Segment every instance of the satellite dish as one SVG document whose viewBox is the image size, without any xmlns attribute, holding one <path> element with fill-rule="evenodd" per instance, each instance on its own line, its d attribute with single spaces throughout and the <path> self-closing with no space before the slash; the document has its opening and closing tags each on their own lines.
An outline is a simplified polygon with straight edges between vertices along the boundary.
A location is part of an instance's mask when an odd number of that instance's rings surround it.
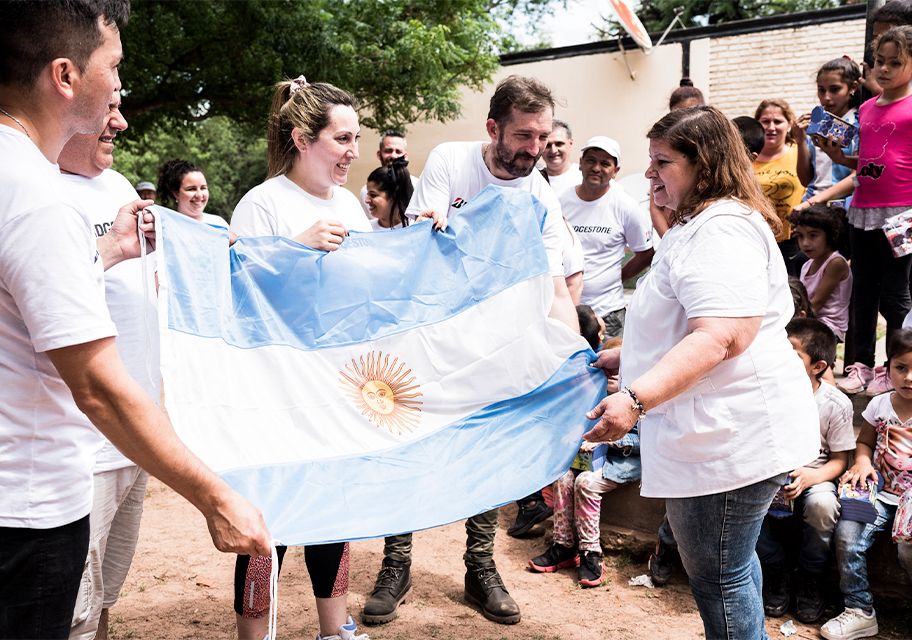
<svg viewBox="0 0 912 640">
<path fill-rule="evenodd" d="M 627 32 L 632 38 L 643 50 L 647 52 L 651 50 L 653 46 L 651 39 L 643 24 L 634 12 L 629 0 L 609 0 L 610 5 L 618 20 Z"/>
</svg>

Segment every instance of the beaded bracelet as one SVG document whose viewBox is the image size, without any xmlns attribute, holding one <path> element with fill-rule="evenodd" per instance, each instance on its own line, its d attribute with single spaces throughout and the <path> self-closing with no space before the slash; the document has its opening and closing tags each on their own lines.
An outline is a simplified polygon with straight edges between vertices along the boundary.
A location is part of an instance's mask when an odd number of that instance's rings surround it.
<svg viewBox="0 0 912 640">
<path fill-rule="evenodd" d="M 646 411 L 644 405 L 639 399 L 634 391 L 629 387 L 625 387 L 620 391 L 630 397 L 634 410 L 638 412 L 639 416 L 642 417 L 646 415 Z"/>
</svg>

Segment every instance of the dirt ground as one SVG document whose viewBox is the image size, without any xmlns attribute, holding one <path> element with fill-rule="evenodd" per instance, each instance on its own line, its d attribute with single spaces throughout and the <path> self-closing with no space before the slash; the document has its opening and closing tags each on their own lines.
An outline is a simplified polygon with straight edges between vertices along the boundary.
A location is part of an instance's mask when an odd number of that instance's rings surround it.
<svg viewBox="0 0 912 640">
<path fill-rule="evenodd" d="M 430 638 L 442 640 L 561 640 L 565 638 L 640 640 L 703 638 L 702 625 L 682 572 L 676 573 L 669 585 L 660 589 L 627 586 L 630 578 L 647 572 L 644 561 L 623 555 L 607 556 L 607 584 L 594 589 L 577 588 L 574 569 L 544 576 L 525 570 L 527 560 L 542 551 L 549 537 L 514 540 L 504 532 L 515 515 L 515 506 L 502 508 L 495 557 L 506 585 L 521 607 L 523 618 L 517 626 L 501 626 L 488 621 L 462 601 L 464 529 L 461 523 L 415 534 L 412 595 L 395 622 L 379 627 L 361 627 L 374 640 L 408 640 Z M 233 556 L 217 552 L 210 542 L 204 520 L 191 506 L 157 481 L 150 482 L 139 547 L 121 599 L 111 612 L 111 640 L 180 640 L 192 638 L 235 638 L 232 606 Z M 286 558 L 279 588 L 278 639 L 310 639 L 318 633 L 316 614 L 302 553 L 293 551 Z M 352 543 L 350 610 L 356 619 L 372 588 L 382 555 L 382 539 Z M 882 638 L 912 638 L 909 609 L 888 619 L 881 613 Z M 798 625 L 797 639 L 818 638 L 816 628 Z M 770 638 L 783 638 L 778 626 L 789 618 L 767 622 Z"/>
</svg>

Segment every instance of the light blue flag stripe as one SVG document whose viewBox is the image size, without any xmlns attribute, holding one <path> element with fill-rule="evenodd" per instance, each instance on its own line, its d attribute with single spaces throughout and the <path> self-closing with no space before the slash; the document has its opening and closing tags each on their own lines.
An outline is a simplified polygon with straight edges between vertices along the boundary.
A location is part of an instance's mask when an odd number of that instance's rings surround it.
<svg viewBox="0 0 912 640">
<path fill-rule="evenodd" d="M 589 366 L 595 355 L 562 326 L 540 320 L 533 335 L 516 342 L 511 305 L 499 303 L 520 284 L 535 283 L 529 294 L 542 302 L 551 285 L 540 229 L 545 210 L 532 196 L 519 190 L 488 187 L 453 219 L 448 233 L 433 232 L 427 222 L 393 233 L 353 235 L 334 253 L 315 252 L 290 241 L 273 238 L 244 238 L 228 253 L 225 231 L 207 227 L 159 207 L 162 228 L 163 312 L 171 339 L 163 334 L 163 371 L 174 392 L 166 396 L 178 433 L 207 433 L 196 451 L 205 460 L 229 442 L 249 442 L 249 465 L 224 467 L 220 475 L 263 511 L 275 539 L 293 545 L 357 539 L 423 529 L 462 519 L 531 493 L 566 473 L 587 426 L 584 415 L 605 393 L 605 375 Z M 245 411 L 282 409 L 284 394 L 309 393 L 294 376 L 294 364 L 274 347 L 291 347 L 303 359 L 319 363 L 332 348 L 374 349 L 379 339 L 408 342 L 411 330 L 432 328 L 439 338 L 451 324 L 459 324 L 481 301 L 491 305 L 490 322 L 455 332 L 440 345 L 416 342 L 439 356 L 453 349 L 469 354 L 478 334 L 503 336 L 503 344 L 534 343 L 538 349 L 497 357 L 502 370 L 497 379 L 507 389 L 531 370 L 513 361 L 533 367 L 549 362 L 530 385 L 516 387 L 522 395 L 498 403 L 481 382 L 472 408 L 424 435 L 405 439 L 390 448 L 347 447 L 346 454 L 333 457 L 308 449 L 306 462 L 277 463 L 275 451 L 284 444 L 266 424 L 233 421 L 235 402 Z M 291 374 L 271 381 L 269 373 L 250 381 L 242 400 L 217 392 L 230 386 L 239 351 L 258 360 L 257 371 L 279 370 Z M 334 423 L 306 413 L 300 429 L 317 429 L 319 435 L 355 438 L 374 427 L 358 414 L 352 424 Z M 426 379 L 422 410 L 432 414 L 438 406 L 454 407 L 464 400 L 449 397 L 441 369 Z M 278 404 L 264 407 L 255 387 L 259 384 L 282 386 Z M 222 385 L 193 392 L 194 384 L 219 379 Z M 198 414 L 195 394 L 204 395 L 207 412 Z M 334 364 L 325 373 L 330 378 L 339 377 Z M 551 329 L 568 334 L 569 341 L 549 333 Z M 231 440 L 218 435 L 230 427 Z M 324 398 L 312 403 L 318 413 Z M 206 366 L 221 367 L 206 375 Z M 551 359 L 533 356 L 551 352 Z"/>
<path fill-rule="evenodd" d="M 275 539 L 285 544 L 302 545 L 367 538 L 420 530 L 463 519 L 532 493 L 564 475 L 577 452 L 584 432 L 595 422 L 586 422 L 585 415 L 606 393 L 606 378 L 600 370 L 586 366 L 595 356 L 589 350 L 576 353 L 547 382 L 525 396 L 493 404 L 423 439 L 392 449 L 359 457 L 346 457 L 302 463 L 235 470 L 220 475 L 261 509 Z"/>
<path fill-rule="evenodd" d="M 170 329 L 206 337 L 219 337 L 242 349 L 274 344 L 309 350 L 369 341 L 447 319 L 515 284 L 549 271 L 542 242 L 529 242 L 539 236 L 545 210 L 539 201 L 525 191 L 491 186 L 482 191 L 450 223 L 447 232 L 432 232 L 430 223 L 414 224 L 402 230 L 385 233 L 353 233 L 337 251 L 327 253 L 310 249 L 285 238 L 240 238 L 232 249 L 230 266 L 215 259 L 225 254 L 225 230 L 204 228 L 186 217 L 157 206 L 168 245 L 166 259 L 170 285 Z M 230 292 L 233 308 L 220 304 Z M 504 215 L 484 215 L 496 207 Z"/>
</svg>

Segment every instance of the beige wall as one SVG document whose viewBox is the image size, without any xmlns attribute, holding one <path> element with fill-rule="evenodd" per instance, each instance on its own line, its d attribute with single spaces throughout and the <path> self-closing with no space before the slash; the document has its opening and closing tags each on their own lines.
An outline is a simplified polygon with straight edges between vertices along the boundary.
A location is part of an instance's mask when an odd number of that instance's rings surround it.
<svg viewBox="0 0 912 640">
<path fill-rule="evenodd" d="M 601 134 L 616 138 L 621 144 L 622 157 L 620 177 L 644 171 L 647 163 L 647 143 L 645 135 L 651 125 L 666 112 L 668 96 L 678 85 L 681 74 L 681 44 L 673 43 L 653 49 L 649 56 L 638 49 L 626 52 L 627 60 L 636 77 L 631 80 L 621 52 L 579 56 L 502 67 L 491 83 L 482 92 L 464 91 L 462 118 L 448 123 L 417 123 L 408 130 L 410 169 L 418 175 L 432 147 L 447 140 L 486 140 L 485 125 L 488 100 L 497 81 L 510 74 L 532 75 L 549 85 L 560 102 L 554 115 L 570 122 L 578 150 L 589 136 Z M 823 62 L 846 53 L 860 60 L 864 41 L 864 19 L 857 19 L 829 24 L 691 41 L 690 57 L 691 79 L 706 93 L 709 100 L 731 117 L 750 114 L 762 98 L 783 97 L 801 114 L 816 104 L 815 72 Z M 357 195 L 369 172 L 379 165 L 376 155 L 378 141 L 377 132 L 362 130 L 361 157 L 354 165 L 348 185 Z"/>
<path fill-rule="evenodd" d="M 651 124 L 664 113 L 669 95 L 680 81 L 681 49 L 678 44 L 657 48 L 648 56 L 638 49 L 627 53 L 628 61 L 637 78 L 631 79 L 621 53 L 599 54 L 502 67 L 489 86 L 480 93 L 465 91 L 462 118 L 448 123 L 419 123 L 411 126 L 408 132 L 410 168 L 416 175 L 420 172 L 430 150 L 439 143 L 454 140 L 486 140 L 485 124 L 490 96 L 497 82 L 511 73 L 537 77 L 551 88 L 559 103 L 554 115 L 569 122 L 572 128 L 577 149 L 592 135 L 608 135 L 617 139 L 622 146 L 621 178 L 629 172 L 644 170 L 647 146 L 645 134 Z M 369 173 L 379 164 L 376 157 L 378 139 L 376 131 L 362 130 L 361 157 L 354 165 L 348 186 L 357 193 Z M 705 40 L 692 43 L 691 57 L 705 59 L 709 41 Z M 706 86 L 709 80 L 707 65 L 701 65 L 694 75 L 695 85 Z"/>
</svg>

